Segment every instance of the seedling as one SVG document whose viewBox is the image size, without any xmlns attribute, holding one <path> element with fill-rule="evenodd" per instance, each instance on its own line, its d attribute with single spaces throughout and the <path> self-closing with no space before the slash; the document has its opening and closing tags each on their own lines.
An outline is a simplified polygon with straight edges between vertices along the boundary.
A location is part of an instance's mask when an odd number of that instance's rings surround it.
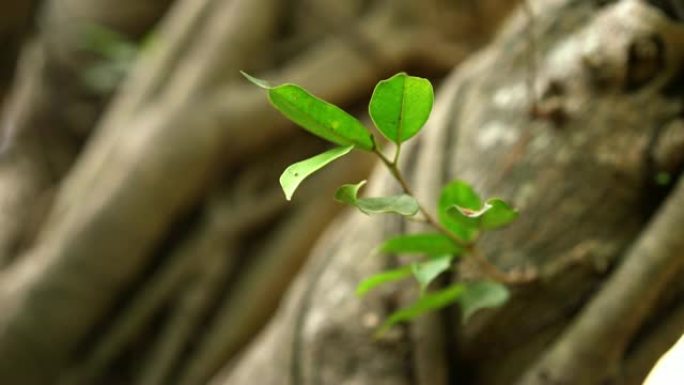
<svg viewBox="0 0 684 385">
<path fill-rule="evenodd" d="M 375 154 L 401 186 L 403 194 L 379 197 L 359 197 L 359 193 L 366 181 L 341 186 L 334 195 L 337 201 L 353 206 L 367 215 L 393 214 L 423 221 L 432 228 L 431 232 L 398 235 L 386 241 L 377 248 L 381 253 L 390 254 L 422 255 L 421 259 L 395 269 L 380 272 L 360 282 L 357 288 L 357 295 L 362 296 L 379 286 L 413 277 L 418 283 L 420 295 L 415 302 L 390 314 L 379 329 L 379 334 L 398 323 L 412 320 L 429 311 L 441 309 L 456 303 L 460 305 L 464 322 L 479 309 L 501 306 L 508 298 L 507 275 L 494 267 L 477 250 L 476 243 L 483 232 L 498 229 L 508 225 L 518 217 L 518 212 L 505 202 L 496 198 L 483 201 L 469 184 L 460 180 L 453 181 L 442 188 L 436 210 L 436 218 L 418 202 L 398 166 L 402 145 L 420 132 L 430 116 L 434 99 L 433 89 L 429 80 L 400 73 L 378 83 L 370 100 L 369 113 L 376 129 L 396 146 L 392 159 L 385 155 L 369 129 L 357 119 L 338 107 L 316 97 L 295 84 L 271 85 L 267 82 L 242 73 L 249 81 L 266 90 L 271 104 L 286 117 L 307 131 L 335 145 L 332 149 L 289 166 L 279 178 L 286 199 L 290 200 L 302 181 L 317 171 L 354 150 L 365 151 Z M 456 282 L 442 288 L 431 288 L 433 282 L 442 274 L 453 269 L 463 258 L 472 258 L 483 270 L 483 280 L 468 282 Z"/>
</svg>

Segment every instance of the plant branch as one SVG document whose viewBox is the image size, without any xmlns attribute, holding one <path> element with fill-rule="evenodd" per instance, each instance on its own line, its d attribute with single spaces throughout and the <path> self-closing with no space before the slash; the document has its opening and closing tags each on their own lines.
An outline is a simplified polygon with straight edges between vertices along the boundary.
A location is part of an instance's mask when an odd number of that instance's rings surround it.
<svg viewBox="0 0 684 385">
<path fill-rule="evenodd" d="M 498 282 L 506 284 L 517 284 L 528 283 L 536 279 L 537 275 L 533 272 L 504 272 L 485 258 L 476 246 L 474 242 L 469 243 L 465 242 L 435 219 L 420 202 L 416 200 L 420 212 L 424 216 L 425 222 L 444 235 L 456 244 L 464 248 L 464 255 L 471 257 L 485 274 L 490 278 Z M 390 161 L 376 146 L 373 151 L 387 168 L 401 187 L 404 193 L 415 199 L 415 194 L 403 176 L 397 165 L 399 150 L 397 148 L 397 155 L 394 161 Z"/>
<path fill-rule="evenodd" d="M 400 171 L 397 166 L 396 159 L 393 163 L 376 148 L 374 151 L 386 167 L 387 167 L 391 174 L 400 185 L 404 193 L 415 198 L 415 195 Z M 465 248 L 469 248 L 470 246 L 454 234 L 439 223 L 425 208 L 421 203 L 416 200 L 420 213 L 423 215 L 426 222 L 452 240 L 456 244 Z"/>
<path fill-rule="evenodd" d="M 397 145 L 394 157 L 392 164 L 397 165 L 400 156 L 401 150 L 401 143 L 397 144 Z"/>
</svg>

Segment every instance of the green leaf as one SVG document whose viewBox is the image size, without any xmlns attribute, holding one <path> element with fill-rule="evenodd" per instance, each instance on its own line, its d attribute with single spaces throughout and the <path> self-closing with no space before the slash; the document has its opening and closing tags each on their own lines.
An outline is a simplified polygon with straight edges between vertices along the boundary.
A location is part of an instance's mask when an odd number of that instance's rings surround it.
<svg viewBox="0 0 684 385">
<path fill-rule="evenodd" d="M 409 321 L 418 317 L 429 311 L 436 310 L 446 307 L 456 302 L 465 289 L 462 284 L 455 284 L 444 289 L 426 294 L 410 305 L 396 311 L 389 316 L 381 326 L 377 333 L 379 335 L 383 333 L 397 323 Z"/>
<path fill-rule="evenodd" d="M 335 199 L 339 202 L 355 206 L 358 199 L 358 193 L 361 187 L 363 187 L 366 183 L 366 179 L 356 184 L 347 184 L 340 186 L 337 190 L 335 194 Z"/>
<path fill-rule="evenodd" d="M 461 306 L 463 320 L 464 324 L 473 314 L 482 309 L 499 307 L 507 301 L 510 295 L 508 289 L 503 285 L 495 282 L 487 281 L 480 281 L 471 283 L 458 283 L 437 291 L 426 294 L 410 305 L 404 308 L 398 310 L 391 314 L 380 327 L 377 333 L 378 335 L 383 333 L 398 323 L 412 320 L 430 311 L 442 309 L 452 304 L 457 303 Z"/>
<path fill-rule="evenodd" d="M 467 216 L 457 210 L 455 214 L 452 209 L 455 205 L 462 210 L 477 211 L 481 209 L 482 203 L 480 198 L 470 185 L 463 181 L 458 180 L 450 183 L 442 189 L 438 203 L 438 218 L 440 223 L 455 234 L 461 239 L 466 242 L 471 242 L 476 238 L 479 231 L 479 223 L 478 219 Z"/>
<path fill-rule="evenodd" d="M 356 205 L 361 211 L 367 214 L 394 213 L 404 216 L 414 216 L 420 210 L 417 201 L 411 196 L 404 194 L 399 195 L 384 197 L 361 198 L 357 200 Z"/>
<path fill-rule="evenodd" d="M 339 187 L 335 195 L 335 199 L 340 202 L 348 204 L 356 207 L 363 212 L 367 214 L 394 213 L 406 216 L 413 216 L 418 212 L 419 208 L 417 201 L 412 197 L 406 194 L 384 197 L 358 198 L 358 190 L 365 184 L 365 180 L 357 184 L 347 184 Z"/>
<path fill-rule="evenodd" d="M 378 286 L 386 283 L 398 281 L 408 277 L 412 274 L 410 266 L 403 266 L 405 267 L 381 272 L 365 279 L 356 287 L 356 295 L 362 296 Z"/>
<path fill-rule="evenodd" d="M 481 228 L 487 230 L 491 230 L 503 227 L 509 224 L 518 218 L 519 215 L 517 211 L 511 207 L 505 202 L 500 199 L 491 199 L 486 202 L 485 206 L 489 207 L 487 211 L 482 216 L 480 219 L 481 223 L 480 224 Z"/>
<path fill-rule="evenodd" d="M 272 86 L 267 82 L 249 75 L 243 72 L 243 76 L 256 85 L 267 90 L 269 98 L 273 106 L 289 119 L 311 133 L 330 142 L 343 146 L 353 145 L 363 150 L 370 151 L 374 150 L 374 142 L 371 135 L 363 124 L 357 119 L 336 106 L 314 96 L 299 86 L 292 84 L 285 84 L 277 86 Z"/>
<path fill-rule="evenodd" d="M 451 255 L 443 255 L 424 262 L 418 262 L 411 264 L 411 269 L 414 276 L 420 285 L 421 293 L 425 291 L 432 281 L 438 277 L 442 273 L 448 270 L 454 257 Z"/>
<path fill-rule="evenodd" d="M 375 125 L 385 137 L 398 144 L 407 140 L 417 134 L 429 118 L 433 105 L 434 96 L 432 86 L 427 79 L 409 76 L 404 73 L 400 73 L 388 79 L 379 82 L 375 88 L 369 106 L 369 113 Z"/>
<path fill-rule="evenodd" d="M 462 254 L 463 248 L 444 235 L 436 233 L 426 233 L 424 234 L 419 234 L 401 235 L 390 239 L 386 241 L 379 247 L 379 251 L 383 253 L 408 254 L 425 254 L 429 256 L 435 256 L 447 254 L 454 255 Z"/>
<path fill-rule="evenodd" d="M 447 212 L 454 220 L 460 223 L 467 223 L 467 226 L 476 226 L 480 229 L 485 230 L 491 230 L 503 227 L 514 221 L 518 216 L 518 212 L 500 199 L 489 199 L 479 210 L 472 210 L 463 208 L 459 206 L 455 205 L 448 209 Z"/>
<path fill-rule="evenodd" d="M 333 161 L 349 153 L 355 146 L 347 146 L 345 147 L 337 147 L 308 159 L 296 163 L 291 165 L 284 171 L 280 177 L 280 183 L 287 200 L 290 200 L 295 191 L 301 182 L 310 175 L 324 167 Z"/>
<path fill-rule="evenodd" d="M 461 307 L 463 321 L 464 323 L 475 313 L 479 310 L 487 308 L 494 308 L 503 305 L 508 299 L 510 295 L 507 287 L 499 283 L 491 281 L 480 281 L 471 283 L 464 285 L 464 290 L 458 300 Z"/>
</svg>

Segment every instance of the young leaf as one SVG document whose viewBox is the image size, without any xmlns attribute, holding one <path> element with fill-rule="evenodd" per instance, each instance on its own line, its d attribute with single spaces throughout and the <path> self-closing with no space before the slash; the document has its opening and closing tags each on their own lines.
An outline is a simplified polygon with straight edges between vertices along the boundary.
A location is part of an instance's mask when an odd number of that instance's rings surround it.
<svg viewBox="0 0 684 385">
<path fill-rule="evenodd" d="M 356 184 L 347 184 L 340 186 L 337 190 L 335 194 L 335 199 L 339 202 L 355 206 L 358 199 L 358 193 L 361 187 L 363 187 L 366 183 L 366 179 Z"/>
<path fill-rule="evenodd" d="M 424 234 L 419 234 L 401 235 L 390 239 L 386 241 L 379 247 L 379 251 L 383 253 L 406 254 L 424 254 L 430 256 L 435 256 L 447 254 L 456 256 L 462 253 L 463 248 L 444 235 L 436 233 L 428 233 Z"/>
<path fill-rule="evenodd" d="M 465 289 L 458 300 L 461 307 L 463 321 L 464 323 L 475 313 L 479 310 L 486 308 L 494 308 L 502 305 L 509 299 L 509 292 L 506 286 L 496 282 L 490 281 L 480 281 L 478 282 L 465 284 Z"/>
<path fill-rule="evenodd" d="M 487 230 L 491 230 L 503 227 L 509 224 L 519 217 L 518 211 L 511 207 L 505 202 L 499 199 L 489 199 L 486 204 L 489 208 L 482 216 L 480 220 L 481 222 L 481 228 Z"/>
<path fill-rule="evenodd" d="M 409 76 L 404 73 L 400 73 L 388 79 L 379 82 L 375 88 L 369 106 L 369 113 L 375 125 L 385 137 L 398 144 L 402 143 L 417 134 L 427 121 L 432 109 L 434 97 L 432 86 L 427 79 Z"/>
<path fill-rule="evenodd" d="M 359 296 L 363 296 L 373 289 L 382 284 L 401 280 L 411 276 L 411 269 L 408 265 L 400 268 L 381 272 L 365 279 L 356 287 L 356 294 Z"/>
<path fill-rule="evenodd" d="M 476 212 L 481 209 L 482 204 L 481 200 L 469 184 L 465 182 L 457 180 L 450 183 L 442 189 L 438 203 L 438 218 L 441 224 L 454 233 L 461 239 L 466 242 L 471 242 L 476 238 L 479 228 L 479 220 L 462 214 L 464 210 Z M 459 210 L 453 210 L 453 206 L 458 206 Z"/>
<path fill-rule="evenodd" d="M 347 184 L 339 187 L 335 195 L 335 199 L 340 202 L 348 204 L 356 207 L 363 212 L 367 214 L 394 213 L 406 216 L 412 216 L 416 214 L 419 209 L 417 201 L 412 197 L 406 194 L 384 197 L 360 198 L 357 197 L 359 189 L 365 184 L 365 180 L 357 184 Z"/>
<path fill-rule="evenodd" d="M 444 289 L 426 294 L 412 304 L 396 311 L 389 316 L 381 326 L 377 333 L 379 335 L 386 331 L 394 325 L 398 323 L 412 320 L 429 311 L 436 310 L 446 307 L 456 302 L 465 289 L 462 284 L 455 284 Z"/>
<path fill-rule="evenodd" d="M 429 311 L 441 309 L 455 303 L 459 303 L 462 311 L 464 324 L 475 312 L 485 308 L 494 308 L 502 305 L 509 299 L 509 293 L 507 287 L 495 282 L 483 281 L 465 284 L 461 283 L 452 285 L 444 289 L 426 294 L 409 306 L 398 310 L 390 315 L 381 326 L 377 333 L 378 335 L 383 333 L 393 326 L 398 323 L 412 320 Z"/>
<path fill-rule="evenodd" d="M 420 210 L 417 201 L 411 196 L 404 194 L 399 195 L 384 197 L 375 197 L 358 199 L 355 205 L 363 212 L 367 214 L 394 213 L 404 216 L 414 216 Z"/>
<path fill-rule="evenodd" d="M 256 85 L 267 90 L 271 104 L 286 117 L 306 130 L 315 135 L 341 146 L 353 145 L 367 151 L 372 151 L 374 147 L 374 142 L 371 135 L 362 123 L 352 116 L 336 106 L 314 96 L 297 85 L 291 84 L 285 84 L 277 86 L 273 86 L 262 80 L 243 73 L 246 78 Z"/>
<path fill-rule="evenodd" d="M 345 147 L 337 147 L 308 159 L 296 163 L 291 165 L 284 171 L 280 177 L 280 183 L 287 200 L 290 200 L 296 189 L 303 180 L 315 172 L 324 167 L 333 161 L 349 153 L 355 146 L 347 146 Z"/>
<path fill-rule="evenodd" d="M 430 283 L 442 273 L 446 271 L 450 268 L 453 256 L 449 255 L 444 255 L 422 262 L 418 262 L 411 264 L 412 273 L 418 282 L 422 293 L 426 290 Z"/>
</svg>

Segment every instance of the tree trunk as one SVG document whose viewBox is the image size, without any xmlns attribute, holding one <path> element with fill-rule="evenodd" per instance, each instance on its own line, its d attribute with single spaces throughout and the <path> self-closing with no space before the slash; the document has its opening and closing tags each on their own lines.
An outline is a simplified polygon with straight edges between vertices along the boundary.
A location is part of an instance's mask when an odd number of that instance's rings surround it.
<svg viewBox="0 0 684 385">
<path fill-rule="evenodd" d="M 287 207 L 277 188 L 277 172 L 288 164 L 320 149 L 322 144 L 296 131 L 276 114 L 260 91 L 237 79 L 241 68 L 277 80 L 298 82 L 328 100 L 353 106 L 379 78 L 410 64 L 438 77 L 484 40 L 513 3 L 491 0 L 485 8 L 467 3 L 359 1 L 284 2 L 271 0 L 189 0 L 146 2 L 47 0 L 42 7 L 42 19 L 34 38 L 24 48 L 3 118 L 4 147 L 0 172 L 0 263 L 3 267 L 0 293 L 0 383 L 27 384 L 151 383 L 204 383 L 242 347 L 267 320 L 316 238 L 340 207 L 328 199 L 338 184 L 365 176 L 372 162 L 359 155 L 319 176 Z M 112 58 L 100 57 L 81 45 L 90 25 L 101 25 L 133 40 L 141 40 L 169 5 L 169 10 L 140 52 L 122 84 L 111 84 L 117 92 L 109 102 L 110 90 L 93 89 L 82 76 Z M 475 22 L 480 14 L 490 22 Z"/>
<path fill-rule="evenodd" d="M 0 383 L 29 385 L 128 384 L 425 384 L 639 384 L 656 359 L 684 330 L 681 243 L 676 230 L 682 221 L 682 187 L 675 187 L 682 163 L 681 77 L 684 31 L 672 2 L 550 0 L 529 2 L 511 18 L 495 40 L 488 39 L 517 2 L 498 0 L 354 0 L 197 0 L 119 1 L 45 0 L 35 30 L 25 26 L 35 9 L 21 6 L 7 28 L 0 16 L 0 38 L 11 36 L 12 45 L 25 40 L 9 93 L 4 93 L 0 171 Z M 379 321 L 417 294 L 411 285 L 401 285 L 358 299 L 353 290 L 360 279 L 401 261 L 367 256 L 387 235 L 420 229 L 417 223 L 340 212 L 331 198 L 336 186 L 365 178 L 374 164 L 369 157 L 355 155 L 310 179 L 289 205 L 277 187 L 277 175 L 288 164 L 320 151 L 325 145 L 288 125 L 269 104 L 264 93 L 238 78 L 241 69 L 275 82 L 296 82 L 321 97 L 360 113 L 375 82 L 401 69 L 442 80 L 433 116 L 418 140 L 405 151 L 403 166 L 420 199 L 432 207 L 441 185 L 457 177 L 469 181 L 484 197 L 499 196 L 514 202 L 523 215 L 513 226 L 482 239 L 482 250 L 501 270 L 536 267 L 540 280 L 513 288 L 513 297 L 503 308 L 480 313 L 464 325 L 456 308 L 431 314 L 376 339 L 371 336 Z M 103 26 L 138 45 L 136 59 L 104 91 L 83 77 L 113 60 L 82 47 L 90 24 Z M 376 169 L 370 176 L 369 195 L 400 191 L 385 171 Z M 449 280 L 477 278 L 478 272 L 465 266 Z M 17 55 L 9 49 L 0 61 L 14 62 Z M 294 280 L 275 316 L 282 295 Z M 488 48 L 468 56 L 485 42 Z"/>
</svg>

